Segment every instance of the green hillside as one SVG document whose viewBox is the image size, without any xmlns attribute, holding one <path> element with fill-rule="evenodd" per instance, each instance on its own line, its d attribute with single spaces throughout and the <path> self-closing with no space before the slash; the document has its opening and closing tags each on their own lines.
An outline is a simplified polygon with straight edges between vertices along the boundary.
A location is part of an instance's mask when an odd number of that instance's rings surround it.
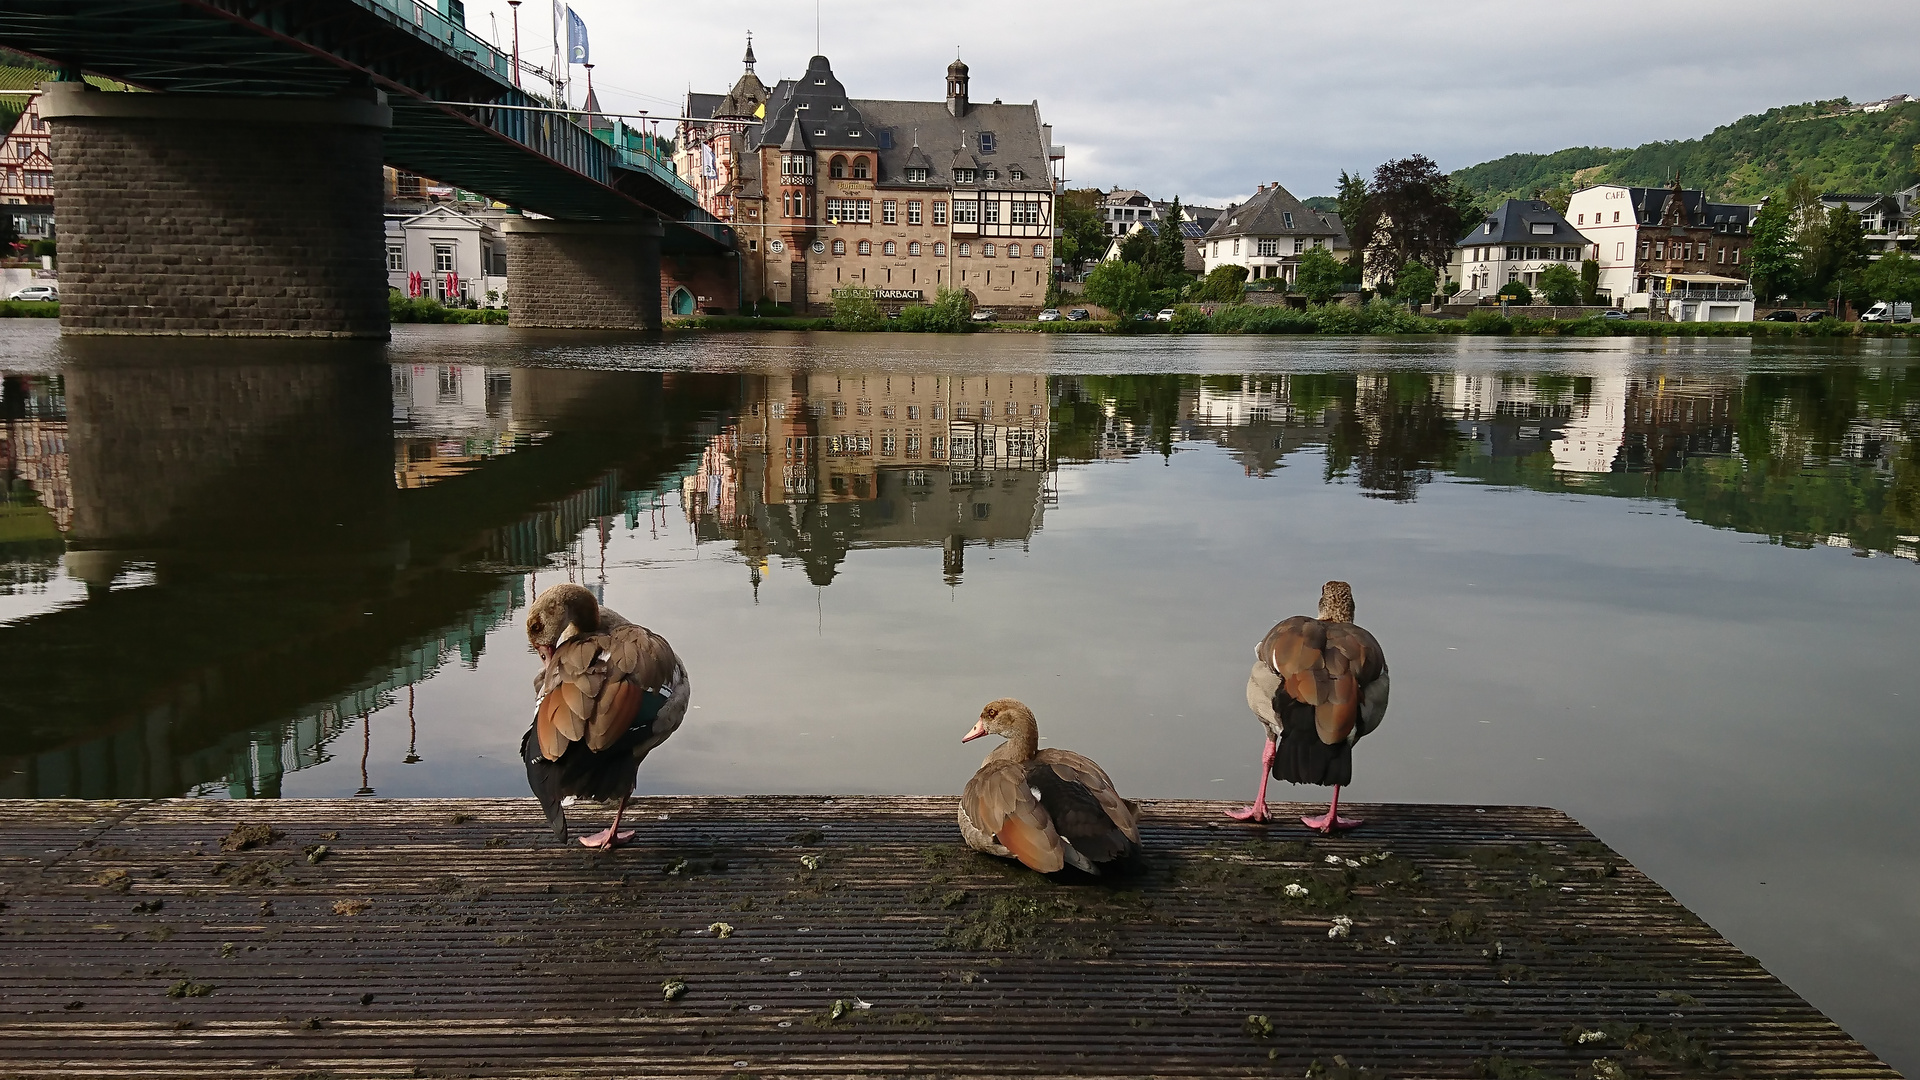
<svg viewBox="0 0 1920 1080">
<path fill-rule="evenodd" d="M 1920 104 L 1912 102 L 1876 113 L 1846 113 L 1846 98 L 1777 108 L 1742 118 L 1701 138 L 1648 143 L 1631 149 L 1574 147 L 1547 154 L 1515 154 L 1454 171 L 1452 179 L 1480 195 L 1482 202 L 1533 197 L 1536 192 L 1556 188 L 1572 190 L 1597 183 L 1663 185 L 1677 175 L 1685 186 L 1704 188 L 1712 198 L 1749 203 L 1782 192 L 1794 175 L 1803 175 L 1819 191 L 1884 192 L 1908 187 L 1920 179 Z"/>
</svg>

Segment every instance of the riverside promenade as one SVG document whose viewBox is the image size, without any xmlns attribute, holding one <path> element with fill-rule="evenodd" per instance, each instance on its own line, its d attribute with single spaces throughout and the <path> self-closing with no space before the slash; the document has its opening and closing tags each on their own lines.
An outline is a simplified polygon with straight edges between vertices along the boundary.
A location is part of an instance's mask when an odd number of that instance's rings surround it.
<svg viewBox="0 0 1920 1080">
<path fill-rule="evenodd" d="M 532 800 L 0 801 L 0 1076 L 171 1077 L 1148 1075 L 1382 1077 L 1897 1077 L 1893 1071 L 1570 818 L 1547 808 L 1357 805 L 1364 829 L 1324 839 L 1291 822 L 1307 806 L 1278 805 L 1279 823 L 1261 829 L 1223 820 L 1221 802 L 1145 802 L 1146 861 L 1126 880 L 1054 882 L 960 846 L 952 797 L 643 797 L 630 810 L 636 843 L 607 855 L 555 844 Z M 575 825 L 598 829 L 605 815 L 588 811 Z"/>
</svg>

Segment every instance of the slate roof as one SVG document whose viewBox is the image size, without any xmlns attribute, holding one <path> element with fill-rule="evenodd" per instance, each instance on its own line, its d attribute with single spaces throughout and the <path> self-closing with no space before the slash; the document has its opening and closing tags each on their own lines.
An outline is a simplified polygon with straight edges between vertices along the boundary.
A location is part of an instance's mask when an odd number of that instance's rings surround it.
<svg viewBox="0 0 1920 1080">
<path fill-rule="evenodd" d="M 1458 242 L 1456 246 L 1515 244 L 1564 244 L 1585 245 L 1590 242 L 1565 217 L 1544 201 L 1509 199 L 1493 212 L 1477 222 L 1469 233 Z M 1535 226 L 1551 226 L 1551 232 L 1534 232 Z"/>
<path fill-rule="evenodd" d="M 689 92 L 686 96 L 683 115 L 693 120 L 704 120 L 713 118 L 717 107 L 724 99 L 726 95 Z"/>
<path fill-rule="evenodd" d="M 1245 205 L 1229 206 L 1206 235 L 1211 238 L 1221 238 L 1247 236 L 1319 236 L 1334 237 L 1342 234 L 1321 214 L 1307 207 L 1280 185 L 1275 184 L 1255 194 Z"/>
<path fill-rule="evenodd" d="M 804 130 L 806 143 L 814 149 L 878 149 L 878 143 L 865 118 L 847 96 L 841 83 L 834 75 L 827 57 L 816 55 L 810 59 L 806 74 L 800 80 L 781 80 L 768 100 L 768 115 L 760 137 L 760 145 L 775 144 L 785 147 L 796 122 Z"/>
<path fill-rule="evenodd" d="M 1037 105 L 971 104 L 961 118 L 949 113 L 944 101 L 925 102 L 863 99 L 854 102 L 877 134 L 879 165 L 876 180 L 881 186 L 916 188 L 924 185 L 906 182 L 904 169 L 908 163 L 931 169 L 925 188 L 951 187 L 953 168 L 995 169 L 1000 174 L 992 181 L 978 176 L 975 187 L 1000 191 L 1051 191 L 1052 183 Z M 992 135 L 994 149 L 982 150 L 981 133 Z M 1024 180 L 1010 178 L 1015 166 L 1024 172 Z M 916 143 L 925 162 L 914 156 Z"/>
<path fill-rule="evenodd" d="M 1683 220 L 1690 227 L 1719 227 L 1722 231 L 1745 232 L 1751 224 L 1752 208 L 1745 204 L 1708 203 L 1700 189 L 1684 189 L 1679 192 L 1684 207 Z M 1628 187 L 1627 191 L 1638 225 L 1657 226 L 1663 221 L 1667 204 L 1673 193 L 1672 188 Z"/>
</svg>

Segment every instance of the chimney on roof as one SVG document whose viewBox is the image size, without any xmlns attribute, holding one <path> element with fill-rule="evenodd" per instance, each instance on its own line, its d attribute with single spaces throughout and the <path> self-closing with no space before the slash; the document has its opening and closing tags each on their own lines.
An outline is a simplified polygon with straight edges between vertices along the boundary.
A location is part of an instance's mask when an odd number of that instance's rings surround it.
<svg viewBox="0 0 1920 1080">
<path fill-rule="evenodd" d="M 956 117 L 964 117 L 968 111 L 969 73 L 968 65 L 957 58 L 947 69 L 947 93 L 946 102 L 949 113 Z"/>
</svg>

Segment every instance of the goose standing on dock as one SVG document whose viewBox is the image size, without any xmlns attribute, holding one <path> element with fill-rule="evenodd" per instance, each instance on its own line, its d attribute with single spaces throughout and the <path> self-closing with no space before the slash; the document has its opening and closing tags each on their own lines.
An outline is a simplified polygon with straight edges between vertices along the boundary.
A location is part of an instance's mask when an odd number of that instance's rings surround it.
<svg viewBox="0 0 1920 1080">
<path fill-rule="evenodd" d="M 589 590 L 567 583 L 548 588 L 532 603 L 526 625 L 529 643 L 544 663 L 534 685 L 538 702 L 533 723 L 520 748 L 531 786 L 559 840 L 568 838 L 564 807 L 575 799 L 618 800 L 612 827 L 580 839 L 581 845 L 605 850 L 631 839 L 633 832 L 618 830 L 642 760 L 679 728 L 688 708 L 690 685 L 684 667 L 665 639 L 599 605 Z"/>
<path fill-rule="evenodd" d="M 994 733 L 1008 740 L 990 753 L 965 788 L 958 814 L 961 833 L 971 848 L 998 856 L 1015 858 L 1036 872 L 1051 873 L 1069 866 L 1097 875 L 1099 866 L 1130 858 L 1140 850 L 1136 805 L 1121 798 L 1104 770 L 1089 758 L 1067 750 L 1038 748 L 1037 724 L 1029 708 L 1015 699 L 1001 699 L 988 703 L 962 743 Z"/>
<path fill-rule="evenodd" d="M 1338 816 L 1339 789 L 1352 781 L 1352 745 L 1378 725 L 1387 707 L 1390 681 L 1383 651 L 1371 633 L 1354 624 L 1354 599 L 1347 582 L 1329 581 L 1323 587 L 1318 618 L 1295 616 L 1275 625 L 1259 643 L 1247 688 L 1247 702 L 1268 731 L 1258 796 L 1252 806 L 1227 813 L 1238 820 L 1268 821 L 1266 791 L 1269 775 L 1284 781 L 1334 787 L 1326 815 L 1301 817 L 1302 824 L 1325 833 L 1357 826 L 1362 821 Z"/>
</svg>

